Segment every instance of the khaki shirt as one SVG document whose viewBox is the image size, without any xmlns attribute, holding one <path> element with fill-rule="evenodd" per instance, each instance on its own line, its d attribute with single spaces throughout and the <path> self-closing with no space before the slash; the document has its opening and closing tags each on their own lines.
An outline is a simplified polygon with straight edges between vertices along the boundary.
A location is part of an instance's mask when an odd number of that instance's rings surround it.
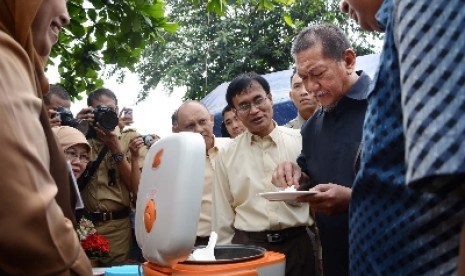
<svg viewBox="0 0 465 276">
<path fill-rule="evenodd" d="M 111 152 L 108 152 L 103 159 L 98 168 L 81 194 L 86 210 L 92 212 L 100 211 L 103 212 L 117 211 L 130 206 L 130 192 L 126 187 L 120 178 L 120 174 L 114 161 L 111 156 Z M 123 131 L 119 136 L 122 152 L 130 163 L 130 152 L 128 144 L 133 137 L 140 136 L 140 134 L 132 129 Z M 96 138 L 88 139 L 88 141 L 92 149 L 91 161 L 95 161 L 104 145 L 100 140 Z M 139 167 L 142 168 L 145 157 L 148 151 L 145 147 L 140 148 Z M 110 186 L 110 171 L 114 171 L 116 181 Z M 115 132 L 120 133 L 118 127 Z M 92 162 L 87 165 L 90 166 Z"/>
<path fill-rule="evenodd" d="M 313 221 L 309 215 L 309 207 L 308 203 L 298 204 L 290 204 L 283 202 L 271 202 L 257 195 L 262 192 L 276 192 L 278 188 L 271 183 L 272 174 L 277 165 L 284 161 L 295 161 L 301 150 L 302 144 L 301 136 L 298 130 L 277 126 L 269 135 L 262 138 L 252 134 L 248 131 L 237 137 L 222 151 L 216 159 L 213 201 L 213 229 L 218 235 L 218 243 L 230 243 L 234 233 L 234 228 L 245 231 L 255 232 L 269 230 L 280 230 L 291 227 L 313 225 Z"/>
<path fill-rule="evenodd" d="M 215 165 L 215 160 L 219 153 L 225 145 L 232 140 L 228 138 L 214 138 L 214 146 L 207 151 L 207 155 L 205 161 L 205 168 L 204 185 L 201 206 L 200 218 L 197 229 L 197 236 L 204 237 L 209 236 L 211 232 L 211 212 L 213 188 L 214 175 Z"/>
<path fill-rule="evenodd" d="M 301 129 L 303 125 L 306 121 L 302 116 L 298 113 L 296 118 L 293 119 L 286 123 L 284 126 L 290 128 L 297 129 Z"/>
</svg>

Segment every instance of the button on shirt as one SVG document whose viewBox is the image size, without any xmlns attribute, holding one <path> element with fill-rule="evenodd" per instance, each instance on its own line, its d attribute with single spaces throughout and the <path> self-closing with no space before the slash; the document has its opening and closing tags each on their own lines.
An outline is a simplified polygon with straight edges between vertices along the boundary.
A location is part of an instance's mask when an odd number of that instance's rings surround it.
<svg viewBox="0 0 465 276">
<path fill-rule="evenodd" d="M 213 205 L 213 230 L 218 232 L 218 243 L 230 243 L 234 233 L 234 228 L 244 231 L 255 232 L 269 230 L 280 230 L 291 227 L 312 225 L 313 221 L 309 215 L 309 205 L 305 203 L 301 204 L 290 204 L 282 202 L 271 202 L 257 195 L 262 192 L 275 192 L 279 190 L 271 182 L 272 174 L 277 165 L 284 161 L 294 161 L 300 152 L 302 144 L 301 136 L 298 130 L 277 126 L 270 134 L 262 138 L 247 131 L 233 140 L 219 155 L 216 160 Z"/>
<path fill-rule="evenodd" d="M 205 172 L 203 193 L 202 197 L 201 206 L 200 218 L 197 229 L 197 236 L 204 237 L 209 236 L 211 232 L 211 209 L 212 202 L 213 186 L 215 166 L 215 160 L 221 150 L 225 145 L 231 141 L 229 138 L 219 138 L 215 137 L 214 140 L 214 147 L 213 147 L 207 151 L 207 155 L 205 161 Z"/>
</svg>

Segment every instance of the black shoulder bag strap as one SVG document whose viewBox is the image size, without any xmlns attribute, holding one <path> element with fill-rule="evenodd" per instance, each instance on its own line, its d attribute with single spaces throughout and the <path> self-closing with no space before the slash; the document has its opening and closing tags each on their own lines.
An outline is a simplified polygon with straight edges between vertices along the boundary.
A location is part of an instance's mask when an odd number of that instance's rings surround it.
<svg viewBox="0 0 465 276">
<path fill-rule="evenodd" d="M 88 169 L 86 169 L 83 176 L 82 176 L 78 182 L 79 191 L 82 191 L 87 185 L 94 174 L 98 168 L 101 162 L 107 153 L 108 151 L 108 147 L 104 146 L 99 153 L 98 157 L 97 158 Z"/>
</svg>

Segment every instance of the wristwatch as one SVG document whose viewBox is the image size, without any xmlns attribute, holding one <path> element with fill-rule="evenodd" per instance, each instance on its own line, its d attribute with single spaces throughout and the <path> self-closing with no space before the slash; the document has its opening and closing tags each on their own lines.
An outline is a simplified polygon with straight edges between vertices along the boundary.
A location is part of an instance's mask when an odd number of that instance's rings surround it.
<svg viewBox="0 0 465 276">
<path fill-rule="evenodd" d="M 119 163 L 123 161 L 125 156 L 124 155 L 122 152 L 117 152 L 119 153 L 112 154 L 111 156 L 113 160 L 115 163 Z"/>
</svg>

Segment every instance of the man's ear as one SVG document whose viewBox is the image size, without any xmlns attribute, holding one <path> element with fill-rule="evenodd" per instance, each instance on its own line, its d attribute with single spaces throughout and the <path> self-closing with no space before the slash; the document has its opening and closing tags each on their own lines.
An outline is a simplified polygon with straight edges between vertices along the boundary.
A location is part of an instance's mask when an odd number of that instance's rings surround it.
<svg viewBox="0 0 465 276">
<path fill-rule="evenodd" d="M 272 94 L 270 93 L 268 93 L 267 96 L 269 98 L 272 105 L 273 107 L 273 103 Z"/>
<path fill-rule="evenodd" d="M 175 133 L 179 133 L 179 127 L 176 123 L 176 125 L 172 126 L 172 132 Z"/>
<path fill-rule="evenodd" d="M 351 48 L 350 48 L 344 51 L 344 64 L 348 74 L 353 74 L 351 73 L 355 70 L 356 60 L 356 55 L 355 51 Z"/>
</svg>

